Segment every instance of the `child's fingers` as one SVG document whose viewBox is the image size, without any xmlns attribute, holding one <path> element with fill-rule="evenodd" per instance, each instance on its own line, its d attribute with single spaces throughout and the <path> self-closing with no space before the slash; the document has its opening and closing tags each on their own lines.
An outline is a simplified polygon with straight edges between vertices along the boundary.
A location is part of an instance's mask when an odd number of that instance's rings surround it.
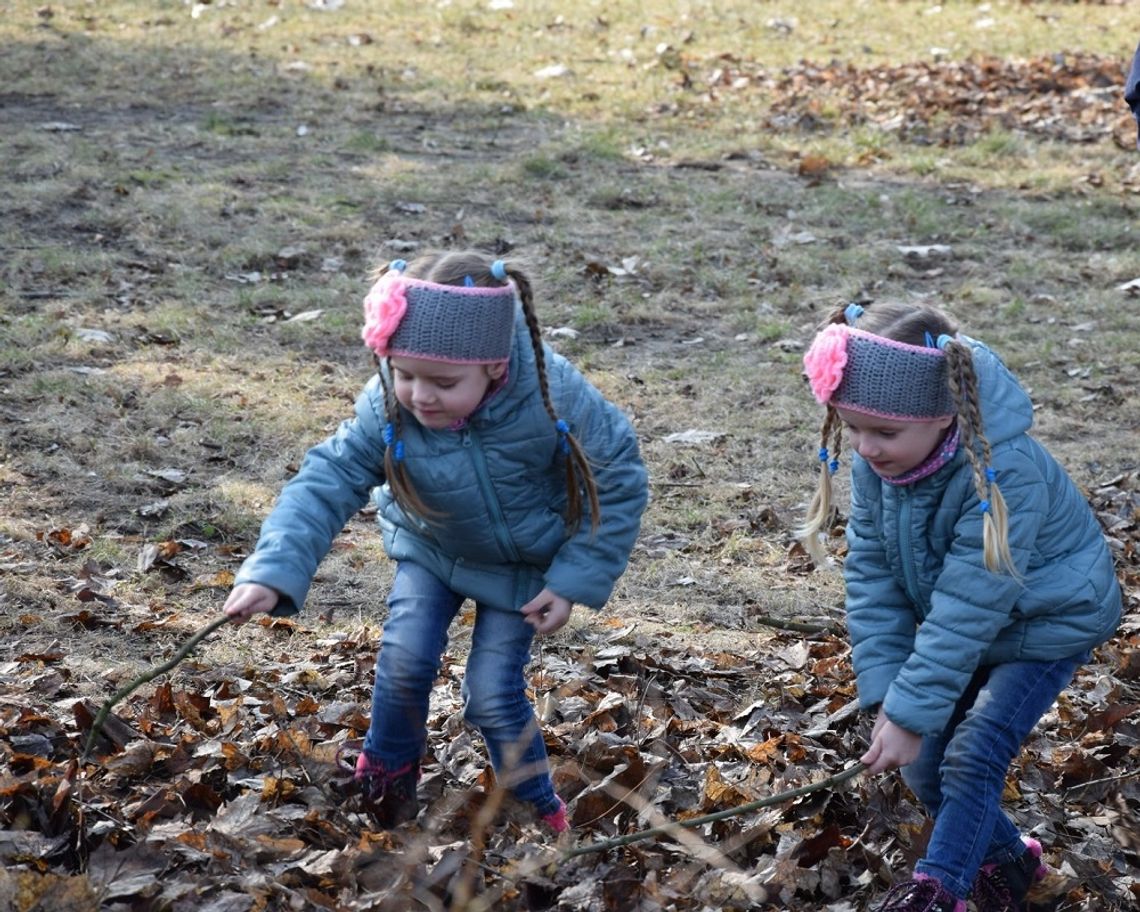
<svg viewBox="0 0 1140 912">
<path fill-rule="evenodd" d="M 882 753 L 881 745 L 877 739 L 859 760 L 867 766 L 866 775 L 873 775 L 883 771 L 877 765 Z"/>
<path fill-rule="evenodd" d="M 265 587 L 253 584 L 246 584 L 235 588 L 231 592 L 223 606 L 223 612 L 236 623 L 244 623 L 256 614 L 271 611 L 275 606 L 278 600 L 277 594 L 272 590 Z"/>
</svg>

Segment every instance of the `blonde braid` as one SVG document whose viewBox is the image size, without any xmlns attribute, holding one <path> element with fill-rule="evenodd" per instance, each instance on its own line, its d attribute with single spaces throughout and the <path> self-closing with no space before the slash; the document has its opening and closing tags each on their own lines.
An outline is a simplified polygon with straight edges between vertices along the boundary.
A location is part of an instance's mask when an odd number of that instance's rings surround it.
<svg viewBox="0 0 1140 912">
<path fill-rule="evenodd" d="M 838 512 L 833 499 L 832 475 L 839 457 L 842 425 L 834 408 L 827 405 L 824 422 L 821 429 L 819 457 L 820 465 L 819 480 L 803 522 L 794 533 L 816 565 L 826 564 L 828 559 L 825 547 L 819 537 L 829 529 Z M 829 437 L 832 442 L 829 456 Z"/>
<path fill-rule="evenodd" d="M 834 407 L 828 405 L 821 429 L 819 455 L 820 467 L 818 483 L 803 522 L 793 533 L 803 546 L 816 565 L 825 565 L 828 560 L 825 546 L 820 539 L 820 534 L 826 532 L 836 518 L 838 510 L 834 503 L 832 477 L 837 468 L 841 448 L 842 424 Z M 847 323 L 847 305 L 835 308 L 825 319 L 822 325 Z"/>
<path fill-rule="evenodd" d="M 591 532 L 596 532 L 600 521 L 600 504 L 598 498 L 596 481 L 592 472 L 585 452 L 573 434 L 560 429 L 559 433 L 567 444 L 566 473 L 567 511 L 565 519 L 568 528 L 573 531 L 580 527 L 583 511 L 583 490 L 589 503 Z M 547 413 L 556 427 L 561 423 L 551 399 L 541 332 L 533 306 L 533 294 L 529 281 L 524 274 L 512 268 L 508 268 L 507 273 L 518 289 L 534 355 L 542 400 Z"/>
<path fill-rule="evenodd" d="M 395 501 L 405 513 L 417 516 L 427 521 L 437 521 L 443 518 L 446 514 L 427 506 L 415 489 L 407 472 L 402 458 L 397 458 L 394 452 L 402 439 L 402 420 L 401 411 L 390 389 L 383 369 L 378 369 L 378 376 L 382 390 L 386 424 L 393 425 L 392 443 L 386 440 L 384 459 L 385 476 Z M 390 373 L 391 369 L 390 360 L 385 358 L 385 366 Z"/>
<path fill-rule="evenodd" d="M 958 415 L 960 443 L 970 461 L 973 471 L 975 489 L 983 508 L 983 548 L 985 567 L 992 572 L 1006 572 L 1015 577 L 1019 575 L 1013 562 L 1008 539 L 1008 510 L 991 467 L 991 445 L 982 430 L 983 423 L 980 411 L 977 380 L 970 349 L 958 339 L 945 343 L 950 389 Z"/>
</svg>

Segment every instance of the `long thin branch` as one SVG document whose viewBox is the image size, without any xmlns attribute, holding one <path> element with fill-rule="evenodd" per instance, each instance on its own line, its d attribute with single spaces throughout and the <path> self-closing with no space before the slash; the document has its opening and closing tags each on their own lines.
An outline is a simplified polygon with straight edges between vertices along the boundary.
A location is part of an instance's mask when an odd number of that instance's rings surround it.
<svg viewBox="0 0 1140 912">
<path fill-rule="evenodd" d="M 102 706 L 94 720 L 83 751 L 82 759 L 85 763 L 112 708 L 141 685 L 172 669 L 190 654 L 193 649 L 205 638 L 224 625 L 231 622 L 231 618 L 224 614 L 199 630 L 188 639 L 168 661 L 147 671 L 133 679 L 113 694 Z"/>
<path fill-rule="evenodd" d="M 740 806 L 686 820 L 673 822 L 602 841 L 564 850 L 561 856 L 563 860 L 591 853 L 598 852 L 669 833 L 679 828 L 691 828 L 780 803 L 840 784 L 865 770 L 867 766 L 860 762 L 847 769 L 814 783 L 771 795 Z"/>
<path fill-rule="evenodd" d="M 833 623 L 816 624 L 794 621 L 763 615 L 751 615 L 748 620 L 764 626 L 809 634 L 814 634 L 827 632 L 834 633 L 838 632 L 839 628 L 837 624 Z"/>
</svg>

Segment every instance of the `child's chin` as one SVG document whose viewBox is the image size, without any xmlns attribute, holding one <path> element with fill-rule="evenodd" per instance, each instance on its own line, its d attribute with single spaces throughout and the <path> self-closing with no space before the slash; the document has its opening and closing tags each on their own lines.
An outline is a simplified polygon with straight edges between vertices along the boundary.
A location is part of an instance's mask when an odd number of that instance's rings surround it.
<svg viewBox="0 0 1140 912">
<path fill-rule="evenodd" d="M 426 414 L 417 413 L 416 416 L 418 421 L 425 426 L 434 429 L 446 428 L 452 421 L 446 416 L 438 413 Z"/>
</svg>

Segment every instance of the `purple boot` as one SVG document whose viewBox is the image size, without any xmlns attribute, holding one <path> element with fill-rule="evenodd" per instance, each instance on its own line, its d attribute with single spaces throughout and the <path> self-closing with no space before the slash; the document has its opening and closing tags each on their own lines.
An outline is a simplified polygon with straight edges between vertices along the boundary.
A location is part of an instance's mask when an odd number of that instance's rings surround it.
<svg viewBox="0 0 1140 912">
<path fill-rule="evenodd" d="M 419 761 L 412 761 L 394 770 L 389 770 L 380 762 L 361 752 L 356 762 L 353 781 L 361 797 L 362 810 L 369 815 L 380 829 L 390 829 L 417 816 L 419 809 L 416 793 L 416 788 L 419 777 Z"/>
<path fill-rule="evenodd" d="M 1025 850 L 1017 860 L 1000 864 L 987 864 L 980 869 L 973 885 L 971 896 L 978 912 L 1025 912 L 1028 908 L 1025 899 L 1030 887 L 1046 875 L 1049 869 L 1041 862 L 1042 846 L 1036 839 L 1024 838 Z"/>
<path fill-rule="evenodd" d="M 896 885 L 889 890 L 875 912 L 967 912 L 967 904 L 950 893 L 937 878 L 917 873 L 914 879 Z"/>
</svg>

